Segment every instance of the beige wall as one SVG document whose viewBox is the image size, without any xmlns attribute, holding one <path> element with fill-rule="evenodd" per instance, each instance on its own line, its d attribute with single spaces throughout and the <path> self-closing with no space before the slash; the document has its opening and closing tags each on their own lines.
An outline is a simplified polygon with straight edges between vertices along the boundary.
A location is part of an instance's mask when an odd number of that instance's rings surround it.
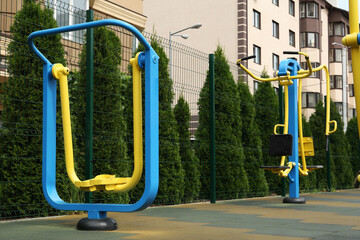
<svg viewBox="0 0 360 240">
<path fill-rule="evenodd" d="M 189 35 L 189 38 L 185 40 L 180 37 L 172 37 L 172 41 L 180 43 L 199 50 L 206 53 L 213 53 L 219 43 L 224 49 L 228 60 L 235 63 L 237 59 L 237 0 L 228 0 L 224 1 L 220 0 L 199 0 L 195 1 L 191 0 L 144 0 L 144 14 L 147 18 L 145 30 L 149 32 L 155 31 L 157 35 L 169 39 L 169 32 L 174 32 L 193 25 L 197 23 L 202 23 L 202 27 L 196 30 L 192 29 L 181 33 Z"/>
<path fill-rule="evenodd" d="M 260 1 L 250 0 L 248 3 L 248 55 L 253 55 L 253 46 L 254 44 L 261 47 L 261 65 L 249 61 L 248 67 L 258 75 L 263 71 L 264 67 L 268 74 L 273 77 L 274 71 L 272 67 L 272 55 L 273 53 L 279 56 L 279 61 L 286 58 L 291 57 L 288 55 L 284 55 L 283 51 L 299 51 L 299 1 L 295 0 L 295 16 L 289 15 L 289 10 L 288 1 L 279 1 L 279 6 L 272 4 L 272 1 Z M 261 13 L 261 29 L 255 28 L 253 25 L 253 9 Z M 272 21 L 279 23 L 279 39 L 272 36 Z M 289 45 L 289 30 L 295 32 L 295 47 Z M 253 93 L 253 80 L 249 77 L 249 86 L 252 93 Z M 273 84 L 277 87 L 277 82 Z M 294 58 L 298 56 L 290 56 Z"/>
<path fill-rule="evenodd" d="M 143 14 L 143 0 L 130 0 L 132 1 L 124 0 L 114 0 L 110 1 L 104 0 L 91 0 L 89 5 L 91 9 L 95 10 L 97 15 L 106 18 L 113 18 L 122 20 L 131 24 L 138 28 L 138 29 L 143 30 L 145 27 L 146 18 Z"/>
</svg>

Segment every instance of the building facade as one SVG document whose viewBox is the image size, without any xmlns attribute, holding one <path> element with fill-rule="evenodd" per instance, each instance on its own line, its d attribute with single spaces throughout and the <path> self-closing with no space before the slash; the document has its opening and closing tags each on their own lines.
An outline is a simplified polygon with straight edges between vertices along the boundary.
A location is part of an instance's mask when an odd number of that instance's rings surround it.
<svg viewBox="0 0 360 240">
<path fill-rule="evenodd" d="M 203 0 L 196 1 L 184 0 L 175 0 L 171 1 L 163 0 L 135 0 L 131 1 L 123 0 L 50 0 L 42 2 L 54 8 L 54 15 L 60 26 L 69 25 L 86 21 L 85 10 L 93 9 L 96 16 L 103 18 L 113 18 L 123 20 L 135 26 L 142 31 L 152 32 L 161 37 L 168 39 L 169 34 L 197 23 L 202 23 L 202 28 L 195 30 L 190 29 L 185 32 L 190 37 L 186 40 L 177 36 L 173 36 L 173 41 L 189 46 L 205 53 L 212 53 L 218 45 L 222 46 L 229 62 L 235 63 L 236 59 L 255 54 L 256 58 L 245 63 L 250 70 L 259 76 L 264 70 L 272 77 L 278 69 L 279 62 L 290 55 L 283 55 L 283 51 L 302 51 L 308 53 L 314 67 L 324 64 L 329 67 L 331 83 L 331 98 L 335 103 L 340 114 L 346 114 L 346 118 L 350 119 L 355 116 L 355 104 L 350 51 L 342 48 L 341 39 L 349 31 L 348 12 L 336 7 L 337 0 L 268 0 L 264 1 L 248 0 L 211 1 Z M 7 46 L 11 40 L 10 27 L 16 12 L 21 9 L 22 0 L 2 0 L 0 6 L 1 19 L 0 24 L 0 84 L 6 80 L 8 76 L 6 69 L 6 52 Z M 308 118 L 315 110 L 315 106 L 326 94 L 326 78 L 324 72 L 316 72 L 303 81 L 303 114 Z M 128 50 L 124 52 L 123 61 L 125 66 L 132 53 L 135 44 L 132 35 L 128 34 L 122 42 Z M 256 91 L 258 82 L 240 72 L 239 76 L 247 82 L 252 93 Z M 64 44 L 83 44 L 76 41 L 76 35 L 64 36 Z M 343 71 L 342 53 L 346 51 L 346 71 Z M 306 68 L 305 59 L 299 59 L 302 67 Z M 68 12 L 60 11 L 63 7 L 68 8 Z M 75 47 L 68 46 L 68 51 L 72 51 Z M 176 69 L 173 77 L 176 83 Z M 274 88 L 278 88 L 277 83 L 273 83 Z M 68 52 L 69 56 L 77 54 Z M 192 102 L 196 105 L 196 98 Z M 236 69 L 233 74 L 237 76 Z"/>
<path fill-rule="evenodd" d="M 301 0 L 300 3 L 300 50 L 309 53 L 313 63 L 313 68 L 323 64 L 327 65 L 329 69 L 330 79 L 330 89 L 331 98 L 335 104 L 340 114 L 346 122 L 355 116 L 355 104 L 351 66 L 351 59 L 350 52 L 342 46 L 341 41 L 344 36 L 349 33 L 349 17 L 348 12 L 333 6 L 328 1 L 320 0 L 311 1 Z M 315 111 L 315 107 L 318 101 L 322 100 L 326 94 L 326 77 L 324 72 L 312 74 L 309 78 L 304 80 L 303 93 L 303 114 L 308 117 Z M 304 58 L 301 63 L 304 64 Z"/>
</svg>

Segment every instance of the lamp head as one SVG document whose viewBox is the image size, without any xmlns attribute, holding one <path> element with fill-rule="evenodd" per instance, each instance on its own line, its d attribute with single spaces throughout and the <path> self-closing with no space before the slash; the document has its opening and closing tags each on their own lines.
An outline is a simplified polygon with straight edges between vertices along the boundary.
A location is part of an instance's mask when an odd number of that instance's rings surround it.
<svg viewBox="0 0 360 240">
<path fill-rule="evenodd" d="M 192 29 L 198 29 L 203 25 L 200 23 L 198 23 L 190 27 Z"/>
</svg>

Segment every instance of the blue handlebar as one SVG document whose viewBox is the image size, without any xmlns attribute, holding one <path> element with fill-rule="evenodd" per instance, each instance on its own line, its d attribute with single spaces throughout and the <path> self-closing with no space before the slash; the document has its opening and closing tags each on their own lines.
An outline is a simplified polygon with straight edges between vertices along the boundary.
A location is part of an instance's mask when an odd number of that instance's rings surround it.
<svg viewBox="0 0 360 240">
<path fill-rule="evenodd" d="M 50 64 L 49 60 L 37 49 L 32 40 L 37 37 L 56 34 L 60 33 L 86 29 L 103 26 L 110 25 L 118 26 L 126 29 L 133 33 L 137 38 L 144 46 L 146 50 L 150 50 L 151 48 L 150 44 L 146 40 L 140 32 L 133 26 L 125 22 L 119 20 L 111 19 L 106 19 L 102 20 L 83 23 L 74 25 L 55 28 L 37 31 L 30 34 L 28 38 L 28 43 L 29 47 L 41 60 L 45 64 Z"/>
</svg>

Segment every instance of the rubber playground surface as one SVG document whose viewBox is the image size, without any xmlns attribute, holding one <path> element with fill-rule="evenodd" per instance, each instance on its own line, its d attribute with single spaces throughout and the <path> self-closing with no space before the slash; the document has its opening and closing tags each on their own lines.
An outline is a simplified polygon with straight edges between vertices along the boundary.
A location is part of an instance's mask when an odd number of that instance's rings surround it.
<svg viewBox="0 0 360 240">
<path fill-rule="evenodd" d="M 111 240 L 116 239 L 184 239 L 188 240 L 197 239 L 285 239 L 289 240 L 306 239 L 360 239 L 360 189 L 327 193 L 305 194 L 306 204 L 282 204 L 282 197 L 272 197 L 225 201 L 219 201 L 215 204 L 205 203 L 149 208 L 141 212 L 129 213 L 109 213 L 108 216 L 117 220 L 119 230 L 108 232 L 88 232 L 76 230 L 76 223 L 86 215 L 76 215 L 36 219 L 29 219 L 4 222 L 0 222 L 0 240 L 35 239 L 63 240 L 68 239 L 74 240 L 84 239 L 88 240 L 99 239 Z"/>
</svg>

